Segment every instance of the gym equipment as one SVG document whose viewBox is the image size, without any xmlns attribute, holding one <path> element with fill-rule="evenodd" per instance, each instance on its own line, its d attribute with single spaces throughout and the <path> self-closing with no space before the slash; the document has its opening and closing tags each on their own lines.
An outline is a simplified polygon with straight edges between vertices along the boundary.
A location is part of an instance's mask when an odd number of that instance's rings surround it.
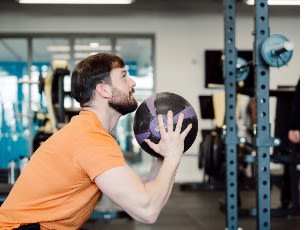
<svg viewBox="0 0 305 230">
<path fill-rule="evenodd" d="M 224 144 L 222 138 L 219 133 L 215 129 L 208 134 L 206 136 L 202 142 L 200 143 L 199 156 L 199 161 L 201 165 L 204 170 L 205 174 L 213 177 L 217 177 L 221 172 L 222 167 L 222 163 L 223 163 L 225 158 L 224 149 Z"/>
<path fill-rule="evenodd" d="M 158 128 L 158 124 L 157 115 L 161 114 L 165 123 L 167 119 L 167 113 L 170 109 L 174 115 L 173 119 L 174 123 L 174 128 L 178 120 L 179 113 L 184 113 L 184 120 L 182 126 L 183 131 L 191 122 L 192 128 L 188 134 L 185 139 L 184 146 L 184 152 L 188 150 L 191 146 L 195 140 L 197 135 L 198 129 L 198 121 L 196 113 L 194 109 L 188 101 L 182 97 L 176 94 L 168 92 L 162 92 L 155 95 L 149 97 L 141 103 L 137 110 L 135 114 L 134 120 L 133 129 L 137 142 L 141 146 L 143 150 L 155 157 L 162 158 L 162 156 L 157 153 L 150 148 L 144 140 L 148 138 L 154 143 L 158 143 L 160 139 L 160 133 Z"/>
<path fill-rule="evenodd" d="M 253 52 L 253 51 L 248 49 L 246 50 L 237 50 L 237 54 L 236 73 L 236 78 L 237 92 L 243 94 L 253 97 L 254 79 Z M 224 86 L 223 62 L 225 61 L 225 55 L 223 50 L 218 49 L 214 50 L 204 50 L 204 66 L 205 68 L 204 87 L 213 89 Z"/>
<path fill-rule="evenodd" d="M 256 109 L 256 123 L 255 138 L 256 160 L 255 159 L 257 214 L 255 214 L 257 219 L 257 229 L 264 230 L 271 229 L 270 216 L 270 147 L 280 143 L 270 136 L 269 111 L 269 67 L 280 67 L 288 63 L 291 58 L 293 46 L 283 35 L 270 35 L 268 8 L 267 0 L 255 0 L 255 30 L 253 34 L 255 36 L 253 49 L 255 56 L 253 61 L 255 70 L 255 87 Z M 238 229 L 237 182 L 236 172 L 237 164 L 236 147 L 238 143 L 238 139 L 236 134 L 235 103 L 236 95 L 235 80 L 237 75 L 236 66 L 237 58 L 235 44 L 235 0 L 225 0 L 224 4 L 225 14 L 224 18 L 225 50 L 224 72 L 226 99 L 226 119 L 225 117 L 226 131 L 225 141 L 226 147 L 226 175 L 227 186 L 226 199 L 227 229 Z"/>
<path fill-rule="evenodd" d="M 69 75 L 70 73 L 67 67 L 64 66 L 65 63 L 58 63 L 54 61 L 52 68 L 48 73 L 48 74 L 44 80 L 43 87 L 44 85 L 44 91 L 46 96 L 46 100 L 48 109 L 50 124 L 51 128 L 50 132 L 55 132 L 59 128 L 61 124 L 66 122 L 64 103 L 65 94 L 64 87 L 64 77 Z"/>
<path fill-rule="evenodd" d="M 293 45 L 285 36 L 277 34 L 276 34 L 269 36 L 263 43 L 261 49 L 261 53 L 262 57 L 267 64 L 272 67 L 281 67 L 287 64 L 290 60 L 293 54 Z"/>
<path fill-rule="evenodd" d="M 263 60 L 261 52 L 261 48 L 270 34 L 268 4 L 267 0 L 261 0 L 260 2 L 255 4 L 255 36 L 253 49 L 256 51 L 254 60 L 255 72 L 255 87 L 256 109 L 257 126 L 255 139 L 256 155 L 256 162 L 255 166 L 256 178 L 256 187 L 257 213 L 256 217 L 257 221 L 257 229 L 266 230 L 271 229 L 270 212 L 270 205 L 271 201 L 270 192 L 270 147 L 274 145 L 274 139 L 270 136 L 270 132 L 269 103 L 269 86 L 270 76 L 268 63 Z"/>
<path fill-rule="evenodd" d="M 224 148 L 223 142 L 222 129 L 218 128 L 217 121 L 217 117 L 221 116 L 222 109 L 214 111 L 214 103 L 219 105 L 218 100 L 213 97 L 216 95 L 199 95 L 200 114 L 201 118 L 205 120 L 210 120 L 216 123 L 216 128 L 208 129 L 201 129 L 201 136 L 202 140 L 199 144 L 198 164 L 198 168 L 203 170 L 203 180 L 200 182 L 188 182 L 180 184 L 180 188 L 182 191 L 215 190 L 223 190 L 224 188 L 225 167 L 224 166 Z M 219 123 L 223 123 L 223 120 Z M 219 155 L 213 155 L 219 153 Z"/>
<path fill-rule="evenodd" d="M 33 143 L 32 150 L 33 148 L 33 153 L 38 149 L 40 145 L 44 142 L 53 134 L 52 132 L 38 131 L 34 137 L 33 139 Z"/>
<path fill-rule="evenodd" d="M 293 54 L 293 50 L 294 46 L 293 43 L 288 40 L 289 39 L 284 36 L 279 34 L 273 34 L 268 37 L 263 43 L 261 48 L 260 53 L 263 59 L 269 66 L 274 67 L 281 67 L 288 64 L 287 63 L 291 60 Z M 247 77 L 249 73 L 249 66 L 253 64 L 253 62 L 248 62 L 244 59 L 240 57 L 237 57 L 237 61 L 236 68 L 237 69 L 236 76 L 236 80 L 239 81 L 244 81 Z"/>
<path fill-rule="evenodd" d="M 261 48 L 261 52 L 262 57 L 267 64 L 272 67 L 281 67 L 285 65 L 291 60 L 293 53 L 293 43 L 288 40 L 289 39 L 284 36 L 279 34 L 273 34 L 268 37 L 263 43 Z M 252 63 L 253 62 L 248 62 L 244 59 L 240 57 L 237 57 L 237 61 L 236 68 L 237 69 L 236 76 L 236 80 L 239 81 L 244 81 L 247 77 L 249 74 L 249 67 Z"/>
<path fill-rule="evenodd" d="M 235 0 L 224 0 L 224 47 L 225 59 L 223 63 L 225 86 L 225 121 L 226 129 L 224 138 L 226 147 L 225 149 L 226 163 L 226 228 L 232 230 L 238 229 L 238 223 L 237 182 L 237 145 L 239 141 L 237 137 L 236 122 L 236 76 L 237 72 L 236 69 L 237 57 L 235 43 Z"/>
<path fill-rule="evenodd" d="M 250 70 L 249 63 L 247 63 L 247 62 L 244 58 L 238 57 L 237 56 L 237 61 L 236 68 L 237 72 L 236 73 L 236 81 L 243 81 L 248 77 Z"/>
</svg>

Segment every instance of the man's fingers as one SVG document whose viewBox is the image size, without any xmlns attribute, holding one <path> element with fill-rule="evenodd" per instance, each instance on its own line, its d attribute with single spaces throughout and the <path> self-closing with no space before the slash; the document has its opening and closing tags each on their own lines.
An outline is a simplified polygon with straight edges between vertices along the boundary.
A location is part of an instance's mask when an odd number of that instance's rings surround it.
<svg viewBox="0 0 305 230">
<path fill-rule="evenodd" d="M 158 144 L 156 144 L 149 140 L 150 139 L 145 139 L 145 141 L 151 149 L 155 151 L 157 153 L 159 153 Z"/>
<path fill-rule="evenodd" d="M 187 135 L 191 129 L 192 128 L 192 124 L 189 124 L 183 132 L 181 133 L 181 137 L 185 139 Z"/>
<path fill-rule="evenodd" d="M 169 131 L 173 131 L 173 112 L 172 111 L 168 111 L 167 116 L 167 129 L 168 133 Z"/>
<path fill-rule="evenodd" d="M 182 128 L 182 124 L 184 119 L 184 114 L 182 113 L 180 113 L 178 118 L 178 122 L 177 122 L 175 131 L 176 133 L 180 133 Z"/>
<path fill-rule="evenodd" d="M 157 119 L 158 117 L 158 125 L 160 133 L 161 138 L 163 134 L 164 136 L 165 131 L 165 128 L 163 119 L 162 115 L 158 115 Z"/>
</svg>

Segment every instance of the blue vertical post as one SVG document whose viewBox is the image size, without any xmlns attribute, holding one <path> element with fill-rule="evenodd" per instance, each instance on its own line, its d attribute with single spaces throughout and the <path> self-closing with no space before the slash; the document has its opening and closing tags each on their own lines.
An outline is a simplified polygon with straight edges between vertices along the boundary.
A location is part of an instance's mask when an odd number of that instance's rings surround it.
<svg viewBox="0 0 305 230">
<path fill-rule="evenodd" d="M 223 65 L 224 69 L 225 95 L 225 122 L 226 126 L 225 131 L 226 157 L 226 226 L 228 230 L 234 230 L 238 229 L 238 221 L 237 184 L 237 145 L 238 141 L 237 134 L 237 130 L 235 113 L 236 109 L 236 63 L 237 57 L 235 43 L 235 0 L 224 0 L 224 55 L 225 57 Z"/>
<path fill-rule="evenodd" d="M 270 146 L 272 145 L 273 141 L 270 136 L 269 105 L 269 67 L 262 58 L 261 53 L 261 48 L 263 43 L 269 36 L 269 21 L 267 0 L 255 0 L 255 34 L 254 32 L 255 39 L 254 44 L 255 84 L 256 110 L 257 123 L 256 138 L 256 177 L 257 187 L 256 191 L 257 209 L 257 229 L 262 230 L 271 229 L 270 218 Z"/>
</svg>

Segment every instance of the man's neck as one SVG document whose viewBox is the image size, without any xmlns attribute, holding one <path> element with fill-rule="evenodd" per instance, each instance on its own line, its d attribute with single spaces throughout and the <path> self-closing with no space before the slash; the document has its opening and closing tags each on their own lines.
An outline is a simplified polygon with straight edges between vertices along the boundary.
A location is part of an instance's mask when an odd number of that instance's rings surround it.
<svg viewBox="0 0 305 230">
<path fill-rule="evenodd" d="M 121 114 L 111 108 L 103 109 L 96 109 L 92 107 L 83 107 L 83 110 L 86 111 L 90 111 L 96 114 L 100 122 L 104 128 L 108 133 L 111 133 L 113 129 L 117 126 L 119 119 L 121 116 Z"/>
</svg>

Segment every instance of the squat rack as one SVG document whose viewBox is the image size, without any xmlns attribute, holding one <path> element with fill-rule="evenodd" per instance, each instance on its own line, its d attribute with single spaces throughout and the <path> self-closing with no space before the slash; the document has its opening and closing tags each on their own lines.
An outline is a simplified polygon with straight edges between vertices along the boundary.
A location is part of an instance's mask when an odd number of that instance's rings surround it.
<svg viewBox="0 0 305 230">
<path fill-rule="evenodd" d="M 270 80 L 269 67 L 262 58 L 260 51 L 264 41 L 270 36 L 269 25 L 268 5 L 267 0 L 255 0 L 255 30 L 254 34 L 255 38 L 254 47 L 254 59 L 255 85 L 256 113 L 257 121 L 255 142 L 256 148 L 256 187 L 257 209 L 256 221 L 257 223 L 257 229 L 271 229 L 270 216 L 270 147 L 274 145 L 274 139 L 270 137 L 269 104 L 269 82 Z"/>
<path fill-rule="evenodd" d="M 253 50 L 254 52 L 255 89 L 256 107 L 257 127 L 255 131 L 256 135 L 255 137 L 256 157 L 255 161 L 256 169 L 256 202 L 257 200 L 256 215 L 257 229 L 262 230 L 271 229 L 270 218 L 270 147 L 274 145 L 274 140 L 270 135 L 269 110 L 269 67 L 262 58 L 261 53 L 261 48 L 264 42 L 269 36 L 269 20 L 267 0 L 255 0 L 255 25 Z M 237 135 L 236 117 L 235 113 L 236 105 L 236 85 L 237 71 L 236 67 L 237 57 L 237 53 L 235 43 L 235 0 L 224 0 L 224 49 L 225 59 L 223 64 L 225 88 L 225 125 L 226 163 L 226 229 L 233 230 L 238 230 L 238 224 L 237 181 L 237 145 L 239 142 Z"/>
<path fill-rule="evenodd" d="M 226 126 L 224 127 L 226 150 L 225 149 L 226 157 L 226 221 L 228 230 L 236 230 L 238 227 L 238 216 L 237 193 L 237 145 L 238 143 L 235 110 L 236 112 L 236 67 L 237 53 L 235 45 L 235 0 L 224 0 L 224 7 L 225 8 L 224 15 L 224 53 L 225 55 L 223 68 L 225 92 L 225 122 Z"/>
</svg>

